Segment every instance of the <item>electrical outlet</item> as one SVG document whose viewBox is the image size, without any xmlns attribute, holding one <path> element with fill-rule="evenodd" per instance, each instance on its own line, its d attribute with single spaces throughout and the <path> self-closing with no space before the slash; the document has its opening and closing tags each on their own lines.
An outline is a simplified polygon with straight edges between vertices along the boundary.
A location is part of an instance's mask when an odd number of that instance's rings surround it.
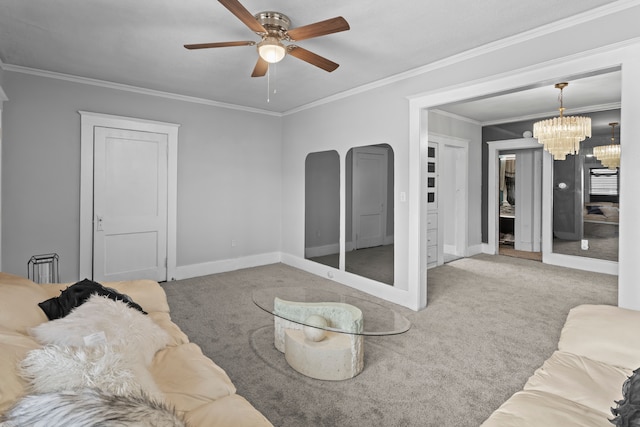
<svg viewBox="0 0 640 427">
<path fill-rule="evenodd" d="M 237 240 L 233 239 L 231 241 L 231 247 L 236 247 L 237 243 L 236 245 L 236 241 Z"/>
</svg>

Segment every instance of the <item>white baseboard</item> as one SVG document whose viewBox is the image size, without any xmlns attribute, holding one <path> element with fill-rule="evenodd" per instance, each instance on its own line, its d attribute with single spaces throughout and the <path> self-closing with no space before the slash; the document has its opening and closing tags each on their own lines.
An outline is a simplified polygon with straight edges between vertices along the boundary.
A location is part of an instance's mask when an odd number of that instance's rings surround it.
<svg viewBox="0 0 640 427">
<path fill-rule="evenodd" d="M 282 257 L 280 252 L 272 252 L 263 254 L 253 255 L 237 258 L 209 262 L 182 266 L 177 266 L 175 272 L 175 277 L 171 278 L 173 280 L 178 280 L 237 270 L 240 269 L 272 264 L 281 262 Z"/>
<path fill-rule="evenodd" d="M 496 251 L 494 247 L 486 243 L 482 243 L 481 248 L 482 246 L 482 252 L 480 252 L 486 254 L 495 255 L 496 253 Z"/>
<path fill-rule="evenodd" d="M 338 254 L 340 248 L 339 243 L 334 243 L 336 244 L 331 244 L 327 245 L 312 247 L 305 248 L 305 258 L 310 258 L 334 254 Z"/>
<path fill-rule="evenodd" d="M 353 242 L 349 241 L 345 243 L 345 252 L 349 252 L 353 250 L 355 250 L 355 246 Z M 384 239 L 383 244 L 385 245 L 389 245 L 394 244 L 394 236 L 386 236 Z"/>
<path fill-rule="evenodd" d="M 477 245 L 469 246 L 467 249 L 467 256 L 473 256 L 482 253 L 484 253 L 484 245 L 486 244 L 479 244 Z"/>
<path fill-rule="evenodd" d="M 457 255 L 456 252 L 457 247 L 454 245 L 450 245 L 444 244 L 443 247 L 443 253 L 448 254 Z"/>
</svg>

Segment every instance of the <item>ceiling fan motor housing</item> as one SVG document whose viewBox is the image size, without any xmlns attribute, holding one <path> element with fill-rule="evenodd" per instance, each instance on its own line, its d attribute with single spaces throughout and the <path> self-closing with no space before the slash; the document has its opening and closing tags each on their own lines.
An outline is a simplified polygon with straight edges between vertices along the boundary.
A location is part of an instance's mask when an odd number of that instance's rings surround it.
<svg viewBox="0 0 640 427">
<path fill-rule="evenodd" d="M 269 33 L 269 35 L 276 35 L 282 38 L 285 36 L 285 32 L 290 28 L 291 22 L 289 18 L 285 15 L 279 12 L 271 11 L 265 11 L 254 15 L 256 19 Z"/>
</svg>

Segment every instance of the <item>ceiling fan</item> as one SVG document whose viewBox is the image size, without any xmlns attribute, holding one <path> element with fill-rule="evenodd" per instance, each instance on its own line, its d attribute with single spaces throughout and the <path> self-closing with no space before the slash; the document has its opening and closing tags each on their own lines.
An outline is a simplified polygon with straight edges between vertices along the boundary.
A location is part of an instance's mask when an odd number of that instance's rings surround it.
<svg viewBox="0 0 640 427">
<path fill-rule="evenodd" d="M 282 41 L 291 42 L 298 41 L 349 30 L 349 25 L 343 17 L 338 17 L 295 28 L 289 29 L 291 22 L 287 16 L 279 12 L 267 11 L 253 15 L 237 0 L 218 0 L 224 6 L 254 32 L 261 37 L 261 41 L 240 41 L 188 44 L 183 46 L 191 50 L 195 49 L 257 45 L 259 55 L 251 77 L 258 77 L 265 76 L 268 70 L 269 64 L 278 62 L 288 54 L 320 68 L 330 73 L 338 68 L 338 64 L 310 51 L 293 44 L 285 45 Z"/>
</svg>

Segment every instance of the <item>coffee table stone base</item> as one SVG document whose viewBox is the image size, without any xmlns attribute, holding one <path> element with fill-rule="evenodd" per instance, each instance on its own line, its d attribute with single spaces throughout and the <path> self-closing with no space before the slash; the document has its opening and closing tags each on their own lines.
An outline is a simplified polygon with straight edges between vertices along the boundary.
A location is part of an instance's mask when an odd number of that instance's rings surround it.
<svg viewBox="0 0 640 427">
<path fill-rule="evenodd" d="M 319 380 L 344 380 L 355 377 L 362 371 L 364 365 L 362 337 L 341 333 L 327 332 L 324 339 L 316 342 L 308 340 L 302 330 L 288 328 L 285 332 L 285 358 L 291 367 L 302 374 Z"/>
<path fill-rule="evenodd" d="M 357 334 L 362 331 L 363 319 L 361 310 L 352 305 L 334 302 L 314 303 L 293 302 L 275 298 L 274 303 L 274 343 L 276 348 L 285 354 L 286 360 L 293 369 L 309 377 L 324 380 L 343 380 L 352 378 L 362 371 L 364 364 L 364 355 L 363 336 Z M 327 326 L 344 332 L 335 332 L 324 330 Z M 297 322 L 285 319 L 297 320 Z"/>
</svg>

